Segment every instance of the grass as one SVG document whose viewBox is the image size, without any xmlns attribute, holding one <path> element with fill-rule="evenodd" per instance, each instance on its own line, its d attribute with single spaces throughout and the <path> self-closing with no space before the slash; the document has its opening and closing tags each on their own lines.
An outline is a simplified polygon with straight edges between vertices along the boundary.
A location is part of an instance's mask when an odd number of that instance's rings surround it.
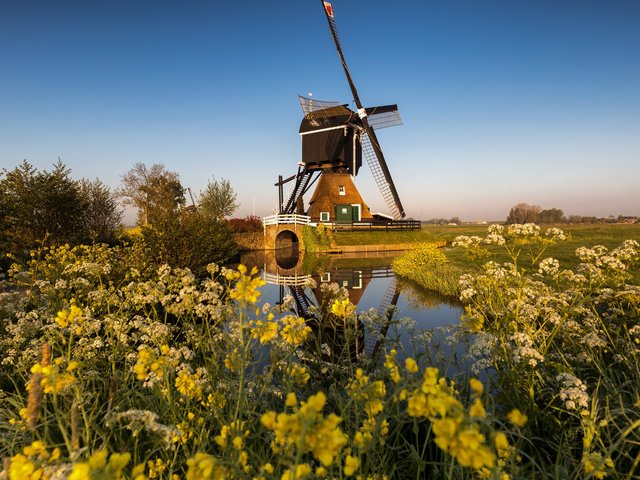
<svg viewBox="0 0 640 480">
<path fill-rule="evenodd" d="M 334 239 L 338 245 L 355 245 L 397 243 L 432 242 L 441 240 L 452 241 L 457 235 L 483 235 L 486 231 L 488 225 L 437 226 L 433 225 L 424 225 L 420 231 L 337 231 L 333 233 Z M 627 239 L 634 239 L 640 241 L 640 225 L 636 224 L 631 225 L 623 224 L 600 224 L 596 225 L 559 225 L 557 226 L 572 235 L 572 240 L 563 244 L 571 249 L 572 254 L 578 246 L 591 246 L 599 244 L 609 247 L 615 246 Z"/>
<path fill-rule="evenodd" d="M 560 228 L 570 235 L 569 239 L 551 246 L 545 251 L 543 258 L 552 257 L 558 260 L 563 268 L 575 269 L 580 262 L 574 253 L 579 246 L 591 247 L 601 244 L 610 250 L 622 244 L 626 239 L 632 239 L 640 242 L 640 225 L 607 224 L 609 225 L 559 225 Z M 474 262 L 467 257 L 463 249 L 447 248 L 445 252 L 451 263 L 467 270 L 471 267 L 479 268 L 484 261 Z M 504 250 L 499 247 L 490 247 L 489 250 L 494 256 L 489 259 L 499 262 L 506 262 L 508 258 Z M 631 272 L 633 276 L 632 283 L 640 285 L 640 267 L 636 266 Z M 483 237 L 487 228 L 468 228 L 474 233 L 459 233 L 463 235 L 477 235 Z M 451 232 L 443 230 L 442 234 L 447 235 L 447 241 L 451 240 Z M 542 231 L 546 230 L 546 226 L 542 226 Z"/>
<path fill-rule="evenodd" d="M 579 263 L 574 251 L 581 246 L 591 247 L 597 245 L 603 245 L 610 249 L 620 245 L 624 240 L 631 239 L 640 241 L 640 224 L 598 224 L 596 225 L 559 225 L 558 227 L 570 234 L 571 238 L 548 249 L 545 256 L 551 256 L 559 260 L 564 267 L 575 268 Z M 334 232 L 333 237 L 338 245 L 373 245 L 377 244 L 433 242 L 443 240 L 450 242 L 458 235 L 472 235 L 485 236 L 487 225 L 438 226 L 434 225 L 425 225 L 420 231 L 374 231 Z M 453 265 L 467 268 L 471 266 L 469 259 L 461 249 L 446 249 L 446 256 Z M 496 256 L 493 260 L 501 262 L 506 260 L 500 249 L 492 249 Z M 640 282 L 640 272 L 637 268 L 633 273 L 635 283 Z M 541 226 L 544 231 L 548 226 Z"/>
<path fill-rule="evenodd" d="M 640 241 L 640 225 L 610 224 L 597 225 L 559 225 L 571 238 L 548 248 L 542 258 L 552 257 L 560 261 L 562 268 L 575 269 L 580 262 L 574 253 L 579 246 L 591 247 L 602 244 L 610 250 L 618 246 L 625 240 L 630 239 Z M 488 250 L 492 256 L 481 259 L 472 259 L 467 256 L 465 250 L 460 248 L 446 248 L 444 252 L 448 261 L 446 268 L 438 267 L 423 269 L 407 270 L 403 275 L 425 288 L 446 295 L 452 295 L 452 278 L 463 272 L 478 272 L 485 261 L 490 260 L 502 263 L 510 260 L 502 247 L 490 246 Z M 334 235 L 339 241 L 368 244 L 422 241 L 431 242 L 442 240 L 450 242 L 458 235 L 476 236 L 485 237 L 487 225 L 449 226 L 429 226 L 423 226 L 422 231 L 406 232 L 342 232 Z M 632 276 L 631 283 L 640 285 L 640 266 L 635 266 L 631 272 Z M 521 259 L 526 262 L 526 251 Z M 546 230 L 547 226 L 543 226 L 542 231 Z"/>
</svg>

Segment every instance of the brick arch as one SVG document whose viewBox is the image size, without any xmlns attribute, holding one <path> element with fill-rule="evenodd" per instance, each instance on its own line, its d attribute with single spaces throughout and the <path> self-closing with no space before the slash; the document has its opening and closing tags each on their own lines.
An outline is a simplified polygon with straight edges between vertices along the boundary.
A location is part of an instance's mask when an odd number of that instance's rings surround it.
<svg viewBox="0 0 640 480">
<path fill-rule="evenodd" d="M 265 250 L 274 250 L 284 248 L 296 248 L 301 251 L 304 250 L 304 246 L 302 236 L 302 225 L 286 224 L 279 224 L 277 225 L 269 225 L 265 226 L 264 237 L 265 238 L 264 245 Z"/>
<path fill-rule="evenodd" d="M 276 249 L 291 248 L 297 248 L 300 242 L 298 234 L 292 230 L 288 229 L 281 229 L 279 233 L 276 236 L 275 241 L 275 245 Z"/>
</svg>

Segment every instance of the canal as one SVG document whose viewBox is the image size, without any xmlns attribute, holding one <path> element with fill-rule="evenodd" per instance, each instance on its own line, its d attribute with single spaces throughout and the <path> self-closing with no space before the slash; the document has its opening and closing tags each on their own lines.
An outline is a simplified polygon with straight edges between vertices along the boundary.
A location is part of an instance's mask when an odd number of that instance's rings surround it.
<svg viewBox="0 0 640 480">
<path fill-rule="evenodd" d="M 288 296 L 292 297 L 292 310 L 302 317 L 321 308 L 326 296 L 326 285 L 334 283 L 347 289 L 350 301 L 355 305 L 358 313 L 369 312 L 373 309 L 379 313 L 378 329 L 373 334 L 367 333 L 364 340 L 364 352 L 371 356 L 381 333 L 388 339 L 398 340 L 399 349 L 398 358 L 413 356 L 417 350 L 425 351 L 424 347 L 417 349 L 416 339 L 433 347 L 426 349 L 427 354 L 440 355 L 440 359 L 432 358 L 432 363 L 456 369 L 452 363 L 464 353 L 462 346 L 445 344 L 442 328 L 459 323 L 463 307 L 453 298 L 442 297 L 436 293 L 427 291 L 394 275 L 391 264 L 394 257 L 387 252 L 370 254 L 366 256 L 346 255 L 326 255 L 322 256 L 300 253 L 296 251 L 279 250 L 270 252 L 254 252 L 241 260 L 245 265 L 258 267 L 266 284 L 262 289 L 261 303 L 267 302 L 272 305 L 279 304 Z M 384 325 L 386 318 L 392 318 L 388 325 Z M 390 307 L 393 313 L 391 317 L 387 317 Z"/>
</svg>

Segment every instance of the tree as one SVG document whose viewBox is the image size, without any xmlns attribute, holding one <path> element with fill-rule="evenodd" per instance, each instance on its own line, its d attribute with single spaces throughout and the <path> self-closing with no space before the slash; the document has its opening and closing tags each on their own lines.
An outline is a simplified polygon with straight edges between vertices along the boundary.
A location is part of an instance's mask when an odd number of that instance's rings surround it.
<svg viewBox="0 0 640 480">
<path fill-rule="evenodd" d="M 86 206 L 78 182 L 70 178 L 70 171 L 59 159 L 51 172 L 39 171 L 26 161 L 11 171 L 4 170 L 4 174 L 0 184 L 0 214 L 2 218 L 0 224 L 3 228 L 6 244 L 2 247 L 13 252 L 32 248 L 37 242 L 47 238 L 50 243 L 75 243 L 84 237 L 83 217 Z"/>
<path fill-rule="evenodd" d="M 80 185 L 81 194 L 84 200 L 86 206 L 83 218 L 83 224 L 85 233 L 90 240 L 94 242 L 110 242 L 114 239 L 116 229 L 120 226 L 122 218 L 122 210 L 120 209 L 115 197 L 109 188 L 96 178 L 93 182 L 86 179 L 81 180 Z"/>
<path fill-rule="evenodd" d="M 239 206 L 237 202 L 237 195 L 234 191 L 229 181 L 222 178 L 219 182 L 213 178 L 207 185 L 204 191 L 200 193 L 199 204 L 199 209 L 203 215 L 218 220 L 224 219 L 224 217 L 232 215 Z"/>
<path fill-rule="evenodd" d="M 562 223 L 566 220 L 564 214 L 564 212 L 560 209 L 554 208 L 549 209 L 541 210 L 539 217 L 539 223 L 544 224 L 553 224 Z"/>
<path fill-rule="evenodd" d="M 144 225 L 166 221 L 175 214 L 180 206 L 185 204 L 184 191 L 179 181 L 178 173 L 167 171 L 163 164 L 153 164 L 149 169 L 144 163 L 136 163 L 129 171 L 122 176 L 121 186 L 117 192 L 124 205 L 132 206 L 138 209 L 138 224 Z"/>
<path fill-rule="evenodd" d="M 513 207 L 512 207 L 506 220 L 506 223 L 510 224 L 514 224 L 535 223 L 539 221 L 540 212 L 542 211 L 542 207 L 535 205 L 530 205 L 526 203 L 519 203 Z"/>
<path fill-rule="evenodd" d="M 163 224 L 161 229 L 154 226 L 148 226 L 142 229 L 145 243 L 154 260 L 158 263 L 166 263 L 174 267 L 189 268 L 197 276 L 202 277 L 206 275 L 206 266 L 210 263 L 225 263 L 232 259 L 237 253 L 238 247 L 228 222 L 219 220 L 203 214 L 198 210 L 190 210 L 184 209 L 172 222 Z"/>
</svg>

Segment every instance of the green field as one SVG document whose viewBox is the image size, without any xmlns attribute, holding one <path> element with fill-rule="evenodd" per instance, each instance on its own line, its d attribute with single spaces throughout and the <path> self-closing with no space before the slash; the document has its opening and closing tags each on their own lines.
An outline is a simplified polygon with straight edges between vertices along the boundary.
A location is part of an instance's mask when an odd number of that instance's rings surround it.
<svg viewBox="0 0 640 480">
<path fill-rule="evenodd" d="M 640 224 L 599 224 L 597 225 L 557 225 L 563 230 L 570 235 L 569 239 L 556 245 L 549 247 L 543 256 L 557 258 L 565 268 L 575 268 L 579 262 L 575 254 L 576 249 L 581 246 L 592 247 L 596 245 L 602 245 L 610 249 L 619 246 L 624 240 L 632 239 L 640 242 Z M 431 242 L 444 240 L 450 243 L 457 235 L 470 235 L 485 236 L 487 229 L 486 225 L 441 226 L 426 225 L 419 231 L 388 231 L 334 232 L 333 236 L 337 245 L 356 245 L 392 243 Z M 447 259 L 464 270 L 479 268 L 480 262 L 473 262 L 465 254 L 464 249 L 446 248 Z M 506 261 L 507 257 L 503 250 L 497 247 L 490 247 L 490 251 L 494 256 L 489 259 L 497 261 Z M 636 266 L 633 272 L 635 284 L 640 283 L 640 267 Z M 549 226 L 541 226 L 543 232 Z"/>
<path fill-rule="evenodd" d="M 376 244 L 392 243 L 427 242 L 442 240 L 450 241 L 458 235 L 483 235 L 487 229 L 487 225 L 440 226 L 433 225 L 424 225 L 420 231 L 362 231 L 346 232 L 338 231 L 333 233 L 334 239 L 338 245 Z M 626 239 L 634 239 L 640 241 L 640 224 L 600 224 L 596 225 L 558 225 L 558 227 L 571 234 L 572 238 L 571 242 L 564 242 L 568 246 L 591 246 L 599 244 L 609 247 L 617 245 Z M 542 226 L 543 231 L 546 226 Z"/>
</svg>

